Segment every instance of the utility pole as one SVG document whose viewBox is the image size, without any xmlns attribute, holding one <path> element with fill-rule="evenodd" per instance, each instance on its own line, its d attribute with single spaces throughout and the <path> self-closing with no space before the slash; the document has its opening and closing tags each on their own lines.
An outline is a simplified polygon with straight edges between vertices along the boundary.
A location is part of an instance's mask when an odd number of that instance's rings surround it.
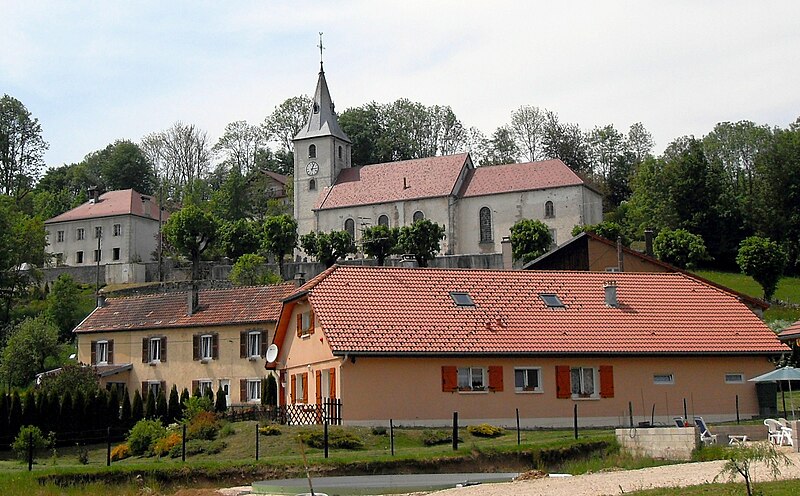
<svg viewBox="0 0 800 496">
<path fill-rule="evenodd" d="M 102 230 L 102 226 L 95 228 L 97 240 L 96 263 L 96 306 L 99 306 L 100 294 L 99 296 L 100 274 L 101 245 Z"/>
</svg>

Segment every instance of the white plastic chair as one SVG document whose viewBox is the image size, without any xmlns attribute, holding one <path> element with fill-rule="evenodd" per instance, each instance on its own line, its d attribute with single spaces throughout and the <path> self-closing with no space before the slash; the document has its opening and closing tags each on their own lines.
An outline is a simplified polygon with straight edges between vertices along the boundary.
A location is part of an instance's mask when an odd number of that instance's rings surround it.
<svg viewBox="0 0 800 496">
<path fill-rule="evenodd" d="M 791 436 L 791 429 L 782 426 L 780 422 L 774 419 L 764 419 L 764 425 L 768 427 L 768 438 L 770 442 L 780 446 L 784 444 L 787 429 L 790 436 L 787 443 L 792 443 Z"/>
<path fill-rule="evenodd" d="M 700 432 L 701 441 L 706 444 L 717 444 L 717 434 L 711 434 L 703 418 L 701 417 L 695 417 L 694 419 L 697 427 L 699 428 Z"/>
</svg>

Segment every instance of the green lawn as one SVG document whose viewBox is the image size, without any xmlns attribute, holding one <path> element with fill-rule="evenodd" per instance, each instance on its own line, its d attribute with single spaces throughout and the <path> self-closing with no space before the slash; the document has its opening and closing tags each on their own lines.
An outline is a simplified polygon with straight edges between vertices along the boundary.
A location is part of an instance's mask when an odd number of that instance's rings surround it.
<svg viewBox="0 0 800 496">
<path fill-rule="evenodd" d="M 745 294 L 758 298 L 763 298 L 763 291 L 760 285 L 750 277 L 739 273 L 712 271 L 702 271 L 694 271 L 700 276 Z M 774 298 L 794 305 L 800 305 L 800 277 L 783 277 L 779 283 Z M 773 304 L 765 313 L 765 321 L 769 323 L 780 321 L 783 327 L 800 319 L 800 309 Z"/>
<path fill-rule="evenodd" d="M 717 484 L 708 484 L 679 488 L 663 488 L 638 491 L 626 493 L 627 495 L 643 496 L 741 496 L 746 494 L 745 486 L 743 481 L 735 483 Z M 776 496 L 794 496 L 800 493 L 800 480 L 787 480 L 785 481 L 776 481 L 756 482 L 753 486 L 754 494 Z"/>
</svg>

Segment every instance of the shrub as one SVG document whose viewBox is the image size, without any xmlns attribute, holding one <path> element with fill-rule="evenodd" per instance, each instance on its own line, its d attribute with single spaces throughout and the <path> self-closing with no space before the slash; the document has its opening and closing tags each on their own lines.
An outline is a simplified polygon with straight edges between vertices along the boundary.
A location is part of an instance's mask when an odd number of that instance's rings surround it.
<svg viewBox="0 0 800 496">
<path fill-rule="evenodd" d="M 468 432 L 474 436 L 478 437 L 491 438 L 498 437 L 504 434 L 506 430 L 501 427 L 493 426 L 489 424 L 484 423 L 479 425 L 469 426 L 467 429 Z"/>
<path fill-rule="evenodd" d="M 212 440 L 216 437 L 219 430 L 219 421 L 214 413 L 207 411 L 203 411 L 196 414 L 189 422 L 187 428 L 187 439 L 199 439 Z"/>
<path fill-rule="evenodd" d="M 426 430 L 422 432 L 421 440 L 425 446 L 431 446 L 443 444 L 447 444 L 452 442 L 452 436 L 450 432 L 445 430 Z M 458 442 L 462 441 L 460 437 Z"/>
<path fill-rule="evenodd" d="M 205 396 L 190 396 L 184 403 L 184 410 L 183 417 L 185 421 L 190 421 L 197 415 L 203 412 L 213 412 L 214 406 L 210 399 Z"/>
<path fill-rule="evenodd" d="M 387 428 L 383 426 L 374 426 L 371 430 L 372 434 L 376 436 L 383 436 L 387 435 Z"/>
<path fill-rule="evenodd" d="M 166 430 L 162 425 L 160 420 L 140 420 L 134 426 L 128 434 L 127 443 L 133 455 L 151 455 L 154 444 L 160 439 L 166 435 Z"/>
<path fill-rule="evenodd" d="M 259 433 L 266 436 L 271 436 L 280 435 L 281 431 L 277 424 L 269 424 L 259 428 Z"/>
<path fill-rule="evenodd" d="M 333 429 L 329 431 L 328 444 L 329 448 L 342 449 L 358 449 L 363 448 L 364 444 L 362 440 L 352 433 L 339 429 Z M 300 437 L 303 442 L 310 447 L 319 449 L 324 448 L 324 433 L 318 430 L 316 431 L 308 431 L 300 433 Z"/>
<path fill-rule="evenodd" d="M 130 456 L 131 456 L 130 447 L 126 444 L 121 444 L 114 447 L 111 452 L 111 460 L 116 461 L 121 460 Z"/>
<path fill-rule="evenodd" d="M 18 459 L 23 460 L 27 459 L 29 442 L 32 441 L 33 453 L 34 459 L 42 451 L 50 448 L 53 444 L 53 435 L 45 437 L 39 427 L 28 425 L 21 428 L 12 445 L 12 448 Z"/>
<path fill-rule="evenodd" d="M 89 463 L 89 458 L 88 449 L 84 446 L 77 444 L 77 460 L 79 464 L 86 465 Z"/>
<path fill-rule="evenodd" d="M 153 451 L 155 455 L 161 457 L 171 453 L 173 447 L 181 445 L 181 436 L 175 432 L 171 432 L 164 437 L 156 441 L 153 447 Z"/>
<path fill-rule="evenodd" d="M 219 437 L 228 437 L 228 436 L 236 434 L 236 430 L 235 429 L 231 423 L 225 423 L 220 429 L 219 433 Z"/>
<path fill-rule="evenodd" d="M 204 453 L 207 454 L 218 454 L 227 446 L 225 442 L 220 440 L 213 441 L 196 439 L 196 440 L 187 441 L 186 446 L 186 452 L 187 456 L 191 456 Z M 178 456 L 180 456 L 180 449 L 178 449 Z"/>
</svg>

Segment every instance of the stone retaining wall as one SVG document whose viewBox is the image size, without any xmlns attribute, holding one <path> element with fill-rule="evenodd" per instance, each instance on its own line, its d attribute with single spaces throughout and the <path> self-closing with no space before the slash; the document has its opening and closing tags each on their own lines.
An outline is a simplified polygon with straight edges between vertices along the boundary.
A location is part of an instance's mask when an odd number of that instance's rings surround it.
<svg viewBox="0 0 800 496">
<path fill-rule="evenodd" d="M 690 460 L 693 450 L 697 448 L 699 441 L 699 430 L 695 427 L 660 427 L 640 428 L 628 428 L 616 429 L 616 438 L 622 449 L 634 455 L 673 460 Z"/>
</svg>

